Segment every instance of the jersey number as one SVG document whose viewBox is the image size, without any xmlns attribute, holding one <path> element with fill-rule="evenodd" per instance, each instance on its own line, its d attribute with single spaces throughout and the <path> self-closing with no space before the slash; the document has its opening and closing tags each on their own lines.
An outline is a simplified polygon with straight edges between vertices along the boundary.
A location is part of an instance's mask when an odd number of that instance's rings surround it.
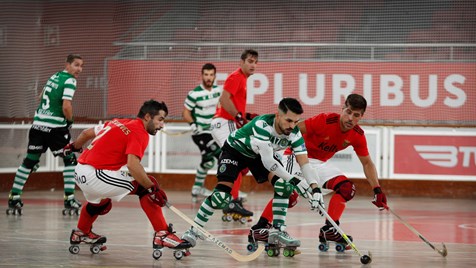
<svg viewBox="0 0 476 268">
<path fill-rule="evenodd" d="M 48 92 L 49 94 L 52 90 L 52 88 L 48 86 L 45 86 L 43 90 L 43 94 L 42 98 L 46 101 L 42 104 L 42 109 L 47 110 L 50 106 L 50 100 L 48 96 Z"/>
<path fill-rule="evenodd" d="M 94 147 L 95 142 L 106 134 L 107 132 L 111 130 L 111 126 L 107 126 L 101 130 L 96 137 L 92 140 L 91 144 L 86 148 L 90 150 Z"/>
</svg>

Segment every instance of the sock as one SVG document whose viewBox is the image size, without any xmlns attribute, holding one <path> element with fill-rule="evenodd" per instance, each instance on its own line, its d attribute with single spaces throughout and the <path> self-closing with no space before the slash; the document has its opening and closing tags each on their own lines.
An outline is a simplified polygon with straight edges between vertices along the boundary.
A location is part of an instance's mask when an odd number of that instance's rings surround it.
<svg viewBox="0 0 476 268">
<path fill-rule="evenodd" d="M 267 228 L 270 221 L 267 219 L 263 217 L 260 217 L 259 221 L 253 226 L 250 228 L 253 230 L 265 228 Z"/>
<path fill-rule="evenodd" d="M 237 179 L 235 181 L 233 186 L 231 190 L 232 199 L 235 200 L 239 198 L 239 191 L 241 186 L 242 180 L 242 176 L 244 176 L 240 173 L 239 172 Z"/>
<path fill-rule="evenodd" d="M 92 228 L 92 225 L 99 215 L 97 215 L 91 216 L 88 212 L 86 208 L 89 203 L 86 203 L 82 208 L 79 217 L 77 226 L 82 232 L 86 234 L 90 232 Z"/>
<path fill-rule="evenodd" d="M 17 169 L 17 171 L 15 175 L 13 185 L 11 190 L 12 194 L 17 195 L 21 195 L 25 184 L 31 172 L 31 169 L 26 168 L 23 164 Z"/>
<path fill-rule="evenodd" d="M 73 194 L 74 194 L 75 188 L 75 182 L 74 178 L 75 170 L 75 165 L 67 165 L 69 166 L 65 166 L 63 171 L 64 185 L 64 192 L 66 196 Z"/>
<path fill-rule="evenodd" d="M 200 166 L 199 166 L 196 171 L 196 175 L 194 185 L 192 186 L 203 187 L 204 183 L 208 170 L 204 169 Z"/>
<path fill-rule="evenodd" d="M 270 199 L 270 200 L 264 209 L 261 215 L 261 218 L 265 218 L 268 222 L 272 222 L 273 220 L 273 199 Z"/>
<path fill-rule="evenodd" d="M 339 221 L 340 217 L 341 217 L 346 206 L 346 202 L 344 198 L 339 194 L 335 193 L 330 200 L 328 208 L 328 213 L 331 218 L 335 221 Z"/>
<path fill-rule="evenodd" d="M 163 215 L 162 208 L 150 200 L 147 195 L 146 195 L 141 198 L 140 199 L 140 204 L 143 210 L 144 211 L 153 227 L 154 231 L 159 232 L 157 231 L 168 230 L 168 226 L 166 221 Z"/>
<path fill-rule="evenodd" d="M 203 227 L 208 221 L 210 217 L 212 217 L 215 211 L 215 209 L 213 209 L 211 203 L 210 198 L 206 198 L 202 203 L 200 207 L 194 220 L 194 222 L 198 224 Z"/>
<path fill-rule="evenodd" d="M 285 225 L 286 216 L 288 208 L 288 204 L 289 200 L 288 198 L 284 198 L 275 194 L 275 195 L 272 201 L 273 222 L 273 226 L 275 227 L 279 227 L 283 225 Z"/>
</svg>

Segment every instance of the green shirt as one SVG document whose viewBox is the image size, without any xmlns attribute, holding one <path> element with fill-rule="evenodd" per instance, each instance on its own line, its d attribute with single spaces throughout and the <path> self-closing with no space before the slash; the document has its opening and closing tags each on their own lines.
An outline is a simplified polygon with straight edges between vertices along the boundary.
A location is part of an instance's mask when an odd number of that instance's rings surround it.
<svg viewBox="0 0 476 268">
<path fill-rule="evenodd" d="M 222 92 L 222 89 L 214 85 L 211 90 L 206 90 L 201 84 L 194 89 L 188 93 L 187 97 L 184 103 L 185 108 L 191 112 L 194 122 L 197 126 L 200 134 L 202 131 L 209 132 L 210 127 L 212 119 L 215 114 L 218 102 Z"/>
<path fill-rule="evenodd" d="M 72 100 L 76 89 L 76 80 L 73 75 L 70 74 L 66 71 L 56 73 L 49 78 L 43 89 L 41 102 L 35 113 L 33 124 L 53 128 L 66 127 L 66 119 L 63 113 L 63 100 Z"/>
<path fill-rule="evenodd" d="M 253 140 L 259 140 L 262 142 L 268 142 L 273 149 L 274 152 L 286 149 L 286 148 L 291 147 L 295 154 L 308 154 L 304 142 L 304 140 L 298 127 L 296 126 L 293 130 L 290 135 L 278 134 L 275 129 L 274 125 L 275 119 L 275 114 L 266 114 L 264 115 L 258 116 L 246 124 L 241 128 L 231 133 L 227 140 L 228 144 L 242 154 L 250 158 L 256 158 L 259 154 L 258 149 L 253 144 Z"/>
</svg>

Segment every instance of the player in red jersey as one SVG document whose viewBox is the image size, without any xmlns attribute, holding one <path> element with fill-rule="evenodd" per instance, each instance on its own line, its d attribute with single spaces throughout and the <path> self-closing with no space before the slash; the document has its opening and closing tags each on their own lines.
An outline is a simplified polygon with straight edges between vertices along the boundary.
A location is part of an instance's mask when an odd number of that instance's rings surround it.
<svg viewBox="0 0 476 268">
<path fill-rule="evenodd" d="M 224 84 L 222 94 L 219 100 L 219 105 L 211 124 L 211 133 L 216 142 L 221 146 L 223 146 L 227 138 L 233 131 L 242 127 L 247 121 L 252 119 L 257 114 L 251 114 L 246 112 L 247 78 L 254 74 L 258 61 L 258 52 L 251 49 L 244 51 L 241 55 L 240 67 L 228 76 Z M 238 219 L 242 217 L 249 217 L 254 214 L 250 211 L 246 210 L 243 206 L 239 191 L 241 185 L 242 177 L 249 171 L 246 169 L 237 178 L 231 192 L 233 198 L 230 202 L 228 206 L 223 209 L 224 215 L 239 215 L 233 218 Z M 227 217 L 223 217 L 225 220 Z"/>
<path fill-rule="evenodd" d="M 153 243 L 154 249 L 166 247 L 177 249 L 185 249 L 190 247 L 189 243 L 178 238 L 167 224 L 161 209 L 167 200 L 165 192 L 161 189 L 154 177 L 148 176 L 140 162 L 149 143 L 149 135 L 155 135 L 164 125 L 164 120 L 168 113 L 166 103 L 149 100 L 142 105 L 136 119 L 116 119 L 89 129 L 84 130 L 74 142 L 65 147 L 65 152 L 78 151 L 87 141 L 92 140 L 90 144 L 80 156 L 75 171 L 75 181 L 82 191 L 88 203 L 82 209 L 78 220 L 77 229 L 72 230 L 70 241 L 71 245 L 70 250 L 73 254 L 79 252 L 78 244 L 82 242 L 94 245 L 106 243 L 106 237 L 93 233 L 92 226 L 98 216 L 107 214 L 112 206 L 111 200 L 119 201 L 128 194 L 134 194 L 139 196 L 141 206 L 151 223 L 155 231 Z M 127 166 L 127 171 L 120 170 L 122 166 Z"/>
<path fill-rule="evenodd" d="M 372 202 L 381 210 L 386 206 L 387 200 L 379 184 L 377 170 L 369 154 L 365 135 L 358 123 L 363 116 L 367 106 L 367 102 L 363 96 L 356 94 L 350 94 L 346 99 L 341 114 L 333 113 L 321 113 L 298 124 L 306 144 L 310 164 L 316 169 L 318 176 L 318 183 L 322 188 L 334 191 L 328 206 L 328 214 L 338 225 L 346 205 L 355 195 L 355 185 L 345 175 L 342 171 L 327 161 L 337 152 L 352 146 L 362 164 L 365 175 L 374 192 L 374 198 Z M 319 238 L 321 243 L 327 244 L 327 241 L 333 241 L 337 243 L 345 244 L 345 240 L 326 219 L 326 223 L 320 230 Z M 269 202 L 256 225 L 251 228 L 250 235 L 261 235 L 265 233 L 262 229 L 267 227 L 272 220 L 272 202 Z M 283 161 L 291 174 L 299 174 L 300 171 L 293 154 L 289 150 L 285 152 Z M 297 200 L 290 200 L 289 204 L 295 203 Z"/>
</svg>

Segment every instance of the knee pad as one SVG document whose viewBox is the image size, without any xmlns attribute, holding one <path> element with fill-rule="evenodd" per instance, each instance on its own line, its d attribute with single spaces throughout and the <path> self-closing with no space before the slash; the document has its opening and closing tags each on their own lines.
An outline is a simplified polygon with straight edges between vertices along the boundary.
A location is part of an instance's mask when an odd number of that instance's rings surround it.
<svg viewBox="0 0 476 268">
<path fill-rule="evenodd" d="M 291 196 L 294 190 L 294 186 L 283 179 L 281 178 L 280 178 L 276 180 L 274 184 L 274 193 L 281 197 L 287 198 Z"/>
<path fill-rule="evenodd" d="M 288 207 L 289 208 L 291 208 L 295 206 L 298 202 L 299 194 L 298 195 L 297 191 L 293 191 L 289 198 Z"/>
<path fill-rule="evenodd" d="M 349 201 L 354 197 L 356 189 L 354 183 L 348 180 L 346 180 L 337 184 L 335 188 L 336 193 L 341 195 L 344 199 L 344 200 Z"/>
<path fill-rule="evenodd" d="M 77 165 L 77 159 L 75 154 L 73 153 L 72 153 L 68 155 L 63 157 L 63 161 L 65 166 L 73 166 Z"/>
<path fill-rule="evenodd" d="M 93 204 L 89 203 L 86 205 L 86 209 L 88 213 L 92 216 L 100 215 L 104 215 L 108 213 L 111 209 L 112 208 L 112 204 L 111 199 L 107 198 L 105 199 L 104 199 L 98 204 Z"/>
<path fill-rule="evenodd" d="M 32 170 L 30 171 L 34 171 L 38 168 L 37 166 L 39 162 L 39 160 L 34 160 L 27 157 L 25 157 L 23 161 L 22 165 L 28 169 Z"/>
<path fill-rule="evenodd" d="M 220 191 L 215 190 L 208 198 L 210 202 L 213 209 L 222 209 L 228 204 L 231 199 L 231 194 L 226 192 Z"/>
</svg>

